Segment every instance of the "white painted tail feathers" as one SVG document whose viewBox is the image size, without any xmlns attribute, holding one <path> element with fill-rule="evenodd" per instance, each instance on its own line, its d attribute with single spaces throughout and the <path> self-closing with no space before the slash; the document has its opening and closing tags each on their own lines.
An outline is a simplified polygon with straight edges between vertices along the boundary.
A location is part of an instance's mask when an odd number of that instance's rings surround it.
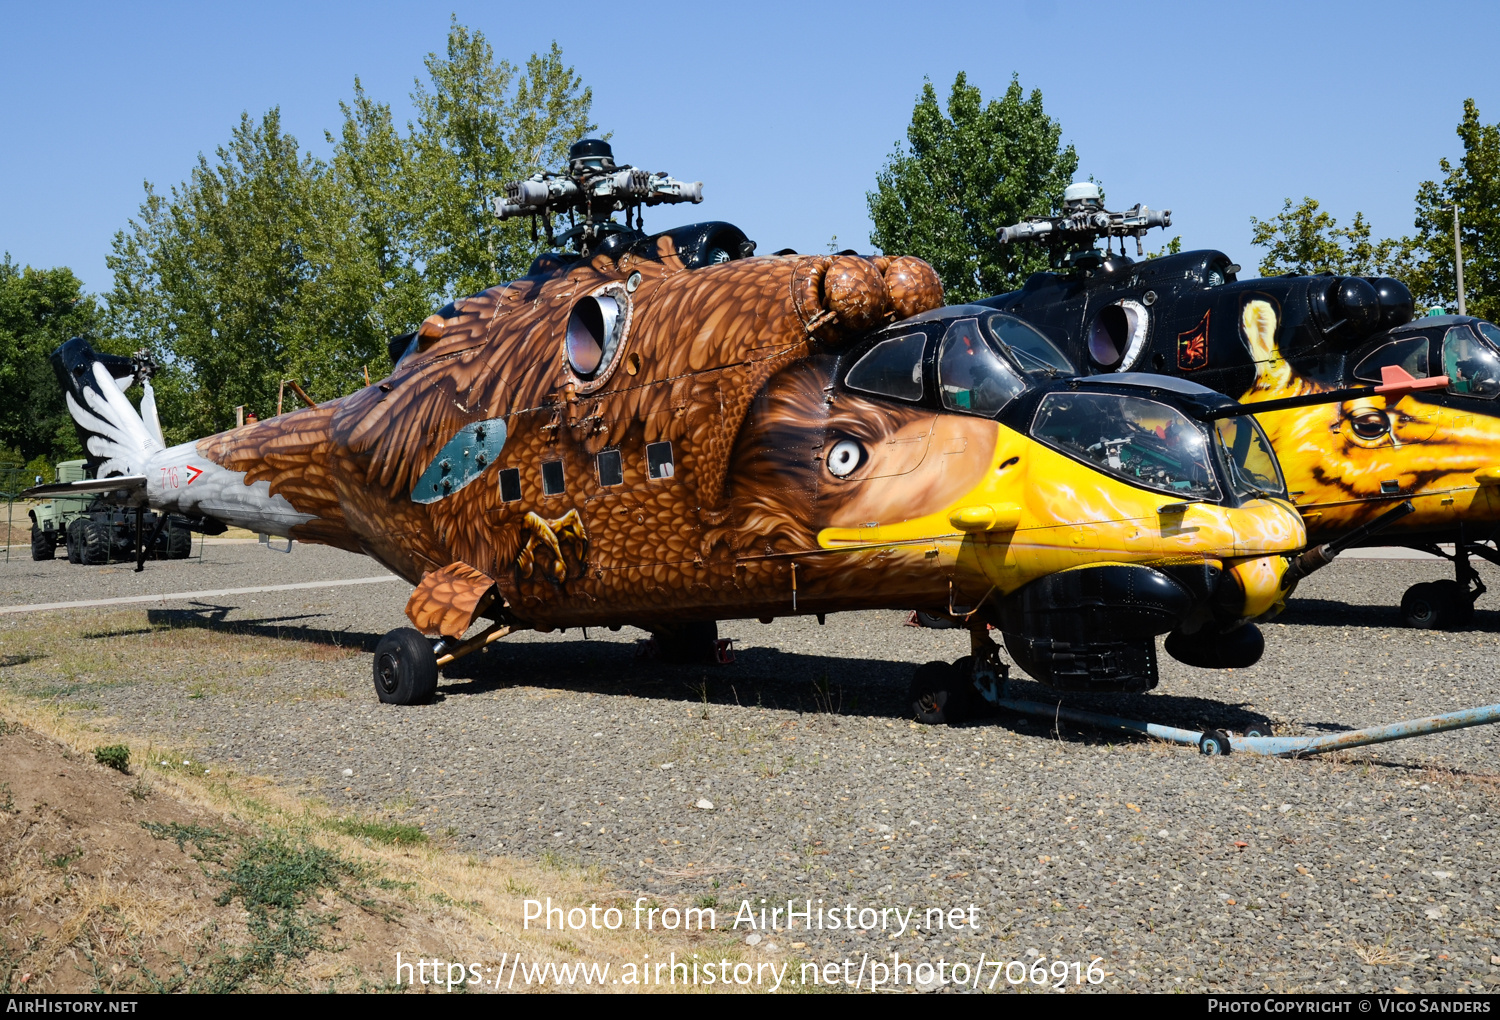
<svg viewBox="0 0 1500 1020">
<path fill-rule="evenodd" d="M 102 363 L 95 361 L 91 367 L 97 387 L 81 386 L 76 389 L 88 406 L 82 407 L 72 391 L 65 394 L 68 409 L 79 428 L 87 434 L 85 445 L 90 454 L 101 461 L 96 473 L 97 477 L 143 474 L 149 457 L 165 448 L 156 411 L 153 391 L 147 381 L 142 404 L 142 413 L 137 413 Z"/>
</svg>

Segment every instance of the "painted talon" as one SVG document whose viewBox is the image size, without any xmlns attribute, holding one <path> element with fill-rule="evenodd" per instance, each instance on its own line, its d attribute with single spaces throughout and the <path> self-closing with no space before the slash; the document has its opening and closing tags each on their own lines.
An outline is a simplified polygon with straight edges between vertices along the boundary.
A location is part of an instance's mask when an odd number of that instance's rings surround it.
<svg viewBox="0 0 1500 1020">
<path fill-rule="evenodd" d="M 538 542 L 546 546 L 554 556 L 551 571 L 557 583 L 562 584 L 567 578 L 567 564 L 561 545 L 561 541 L 569 541 L 575 545 L 578 556 L 581 560 L 587 550 L 587 538 L 579 513 L 575 508 L 557 520 L 548 520 L 533 512 L 527 512 L 521 524 L 528 534 L 527 539 L 518 554 L 516 564 L 521 578 L 531 578 L 535 565 L 534 548 Z"/>
</svg>

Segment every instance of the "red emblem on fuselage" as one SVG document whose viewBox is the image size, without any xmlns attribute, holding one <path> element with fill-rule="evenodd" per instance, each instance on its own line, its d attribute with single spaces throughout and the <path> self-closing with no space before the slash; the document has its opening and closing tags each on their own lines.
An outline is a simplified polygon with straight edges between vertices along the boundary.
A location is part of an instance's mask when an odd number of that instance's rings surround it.
<svg viewBox="0 0 1500 1020">
<path fill-rule="evenodd" d="M 1205 367 L 1208 362 L 1208 352 L 1207 348 L 1210 314 L 1209 310 L 1205 312 L 1201 322 L 1191 330 L 1178 334 L 1177 343 L 1177 361 L 1180 370 L 1191 371 Z"/>
</svg>

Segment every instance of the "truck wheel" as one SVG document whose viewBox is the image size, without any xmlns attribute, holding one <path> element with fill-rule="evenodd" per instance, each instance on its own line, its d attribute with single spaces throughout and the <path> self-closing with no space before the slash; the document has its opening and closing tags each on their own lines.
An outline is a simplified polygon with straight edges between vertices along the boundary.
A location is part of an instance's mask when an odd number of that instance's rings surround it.
<svg viewBox="0 0 1500 1020">
<path fill-rule="evenodd" d="M 400 628 L 387 633 L 376 646 L 373 663 L 375 688 L 380 701 L 389 704 L 408 705 L 425 703 L 431 700 L 436 691 L 438 670 L 431 642 L 413 628 Z"/>
<path fill-rule="evenodd" d="M 165 554 L 167 559 L 185 559 L 191 555 L 192 539 L 192 533 L 186 528 L 169 521 L 165 528 L 166 541 L 165 546 Z"/>
<path fill-rule="evenodd" d="M 65 533 L 68 562 L 72 564 L 82 564 L 82 552 L 84 544 L 82 529 L 85 521 L 81 519 L 74 519 L 67 524 Z"/>
<path fill-rule="evenodd" d="M 44 530 L 33 526 L 31 530 L 31 557 L 33 561 L 40 561 L 51 560 L 55 558 L 56 548 L 55 533 L 49 530 Z"/>
<path fill-rule="evenodd" d="M 82 521 L 80 530 L 81 542 L 80 562 L 85 565 L 103 565 L 109 563 L 111 551 L 111 534 L 107 524 L 93 521 Z"/>
</svg>

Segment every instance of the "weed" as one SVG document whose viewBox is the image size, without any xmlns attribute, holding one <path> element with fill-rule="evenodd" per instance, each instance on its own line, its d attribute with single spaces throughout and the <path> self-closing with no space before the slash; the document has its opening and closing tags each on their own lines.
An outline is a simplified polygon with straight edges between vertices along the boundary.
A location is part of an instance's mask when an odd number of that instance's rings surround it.
<svg viewBox="0 0 1500 1020">
<path fill-rule="evenodd" d="M 22 724 L 15 722 L 0 719 L 0 735 L 9 735 L 19 733 L 23 728 Z"/>
<path fill-rule="evenodd" d="M 841 687 L 835 690 L 831 688 L 827 675 L 825 673 L 821 678 L 813 682 L 814 692 L 814 699 L 817 712 L 830 715 L 836 715 L 841 713 L 843 692 Z"/>
<path fill-rule="evenodd" d="M 406 823 L 394 822 L 366 821 L 355 819 L 337 819 L 326 824 L 334 830 L 352 836 L 366 838 L 378 843 L 390 845 L 413 845 L 428 842 L 428 836 L 418 826 Z"/>
<path fill-rule="evenodd" d="M 59 854 L 51 858 L 49 862 L 51 866 L 60 870 L 65 870 L 69 865 L 83 856 L 84 851 L 80 848 L 67 853 Z"/>
<path fill-rule="evenodd" d="M 169 823 L 141 822 L 142 826 L 156 839 L 175 841 L 180 850 L 186 851 L 186 843 L 193 842 L 199 849 L 198 860 L 222 863 L 224 852 L 232 837 L 227 833 L 208 827 L 173 822 Z"/>
<path fill-rule="evenodd" d="M 710 895 L 703 895 L 696 898 L 695 902 L 698 907 L 705 909 L 717 908 L 718 904 L 718 900 L 716 896 Z"/>
<path fill-rule="evenodd" d="M 96 747 L 93 752 L 96 761 L 101 764 L 114 769 L 123 773 L 128 773 L 130 757 L 130 751 L 128 745 L 119 744 Z"/>
<path fill-rule="evenodd" d="M 290 910 L 300 906 L 310 892 L 322 887 L 337 887 L 342 879 L 359 877 L 360 869 L 329 851 L 301 840 L 282 835 L 249 842 L 225 875 L 229 887 L 219 897 L 220 905 L 228 904 L 236 895 L 242 899 L 247 909 L 273 907 Z"/>
<path fill-rule="evenodd" d="M 13 794 L 9 782 L 0 783 L 0 809 L 6 812 L 10 812 L 15 810 Z"/>
<path fill-rule="evenodd" d="M 132 797 L 138 801 L 143 801 L 151 794 L 153 787 L 143 773 L 132 786 L 127 791 Z"/>
</svg>

